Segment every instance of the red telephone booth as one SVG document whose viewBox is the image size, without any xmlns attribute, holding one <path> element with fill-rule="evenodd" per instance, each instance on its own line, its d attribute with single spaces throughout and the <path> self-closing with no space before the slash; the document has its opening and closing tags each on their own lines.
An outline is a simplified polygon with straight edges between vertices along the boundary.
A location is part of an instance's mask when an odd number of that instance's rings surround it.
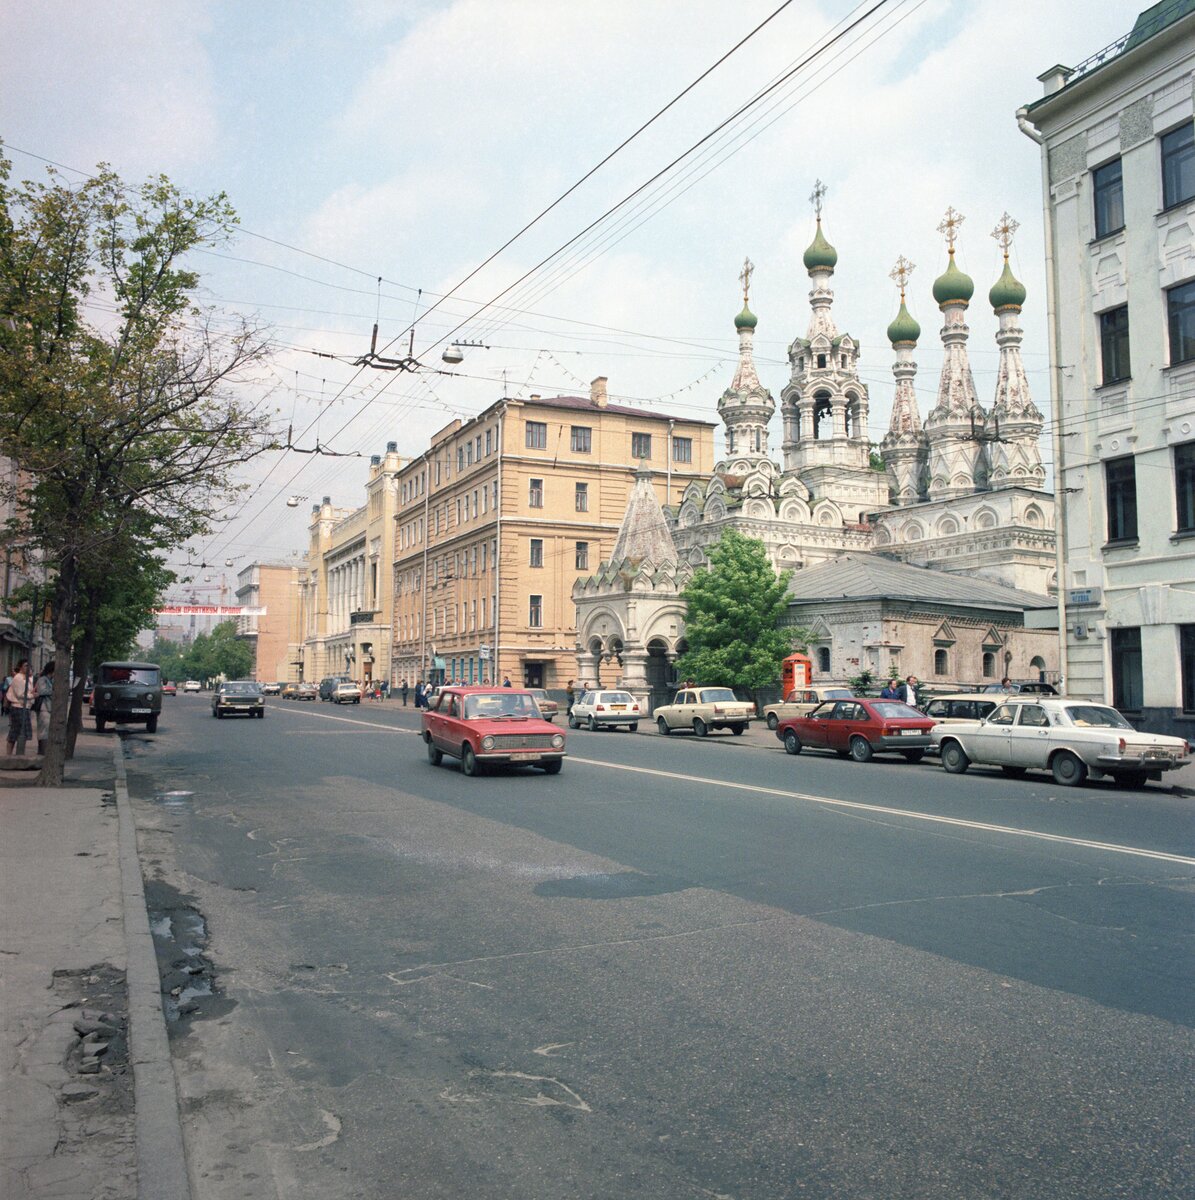
<svg viewBox="0 0 1195 1200">
<path fill-rule="evenodd" d="M 781 696 L 786 699 L 792 691 L 811 687 L 812 671 L 812 661 L 806 654 L 795 653 L 788 656 L 782 661 L 781 678 Z"/>
</svg>

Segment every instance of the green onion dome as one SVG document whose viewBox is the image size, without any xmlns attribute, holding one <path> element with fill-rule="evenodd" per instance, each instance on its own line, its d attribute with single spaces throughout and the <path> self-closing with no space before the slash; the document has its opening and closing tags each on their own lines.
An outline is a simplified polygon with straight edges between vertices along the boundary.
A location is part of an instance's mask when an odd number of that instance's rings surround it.
<svg viewBox="0 0 1195 1200">
<path fill-rule="evenodd" d="M 947 269 L 933 284 L 932 293 L 935 300 L 940 306 L 952 302 L 969 303 L 974 291 L 974 281 L 955 265 L 954 252 L 951 250 Z"/>
<path fill-rule="evenodd" d="M 887 334 L 889 341 L 894 345 L 905 343 L 917 344 L 921 330 L 919 324 L 908 311 L 903 297 L 899 311 L 888 327 Z"/>
<path fill-rule="evenodd" d="M 810 271 L 817 269 L 833 269 L 837 261 L 837 253 L 833 246 L 826 240 L 823 234 L 819 217 L 814 240 L 802 255 L 805 268 Z"/>
<path fill-rule="evenodd" d="M 1002 274 L 989 292 L 989 300 L 994 310 L 998 312 L 1004 309 L 1014 308 L 1019 309 L 1023 306 L 1027 293 L 1025 287 L 1012 273 L 1006 257 Z"/>
<path fill-rule="evenodd" d="M 743 309 L 734 319 L 734 324 L 737 329 L 755 329 L 758 319 L 749 309 L 745 301 Z"/>
</svg>

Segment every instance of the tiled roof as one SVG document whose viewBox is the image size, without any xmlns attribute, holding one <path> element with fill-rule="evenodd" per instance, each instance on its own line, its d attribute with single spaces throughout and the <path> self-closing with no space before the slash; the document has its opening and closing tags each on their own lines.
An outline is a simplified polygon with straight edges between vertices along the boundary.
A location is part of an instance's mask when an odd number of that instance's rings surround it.
<svg viewBox="0 0 1195 1200">
<path fill-rule="evenodd" d="M 610 560 L 617 567 L 629 558 L 637 562 L 646 561 L 658 565 L 677 562 L 677 553 L 662 510 L 653 488 L 650 471 L 640 470 L 637 475 Z"/>
<path fill-rule="evenodd" d="M 953 574 L 896 561 L 875 554 L 847 555 L 813 567 L 794 572 L 789 585 L 790 600 L 800 601 L 885 599 L 942 603 L 964 607 L 1016 611 L 1053 607 L 1056 602 L 1051 597 L 1021 590 L 970 575 Z"/>
<path fill-rule="evenodd" d="M 600 406 L 590 398 L 573 396 L 541 397 L 532 400 L 526 399 L 521 403 L 597 413 L 607 412 L 665 422 L 671 421 L 693 425 L 708 425 L 712 427 L 716 423 L 677 416 L 611 403 Z"/>
</svg>

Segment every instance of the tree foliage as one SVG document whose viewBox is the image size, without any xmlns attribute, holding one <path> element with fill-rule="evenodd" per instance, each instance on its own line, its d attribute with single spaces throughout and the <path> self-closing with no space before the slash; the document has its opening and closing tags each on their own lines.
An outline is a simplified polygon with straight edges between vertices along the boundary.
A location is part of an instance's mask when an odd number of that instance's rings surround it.
<svg viewBox="0 0 1195 1200">
<path fill-rule="evenodd" d="M 162 552 L 208 530 L 232 496 L 234 469 L 269 447 L 264 414 L 238 397 L 268 350 L 263 333 L 247 323 L 227 324 L 195 302 L 199 276 L 185 264 L 188 253 L 223 242 L 235 225 L 235 215 L 223 193 L 206 199 L 187 197 L 162 176 L 131 189 L 106 167 L 76 186 L 50 171 L 48 181 L 10 185 L 10 164 L 0 156 L 0 453 L 17 463 L 18 512 L 4 532 L 15 549 L 45 565 L 50 581 L 56 668 L 50 739 L 41 782 L 61 783 L 72 650 L 76 674 L 86 673 L 105 615 L 131 602 L 121 619 L 138 622 L 147 593 L 163 582 Z"/>
<path fill-rule="evenodd" d="M 682 594 L 687 606 L 685 635 L 689 648 L 677 663 L 680 674 L 710 684 L 756 689 L 775 685 L 779 681 L 781 660 L 792 651 L 793 634 L 779 626 L 786 609 L 786 591 L 791 572 L 775 573 L 762 542 L 728 530 L 709 552 L 709 566 L 696 571 Z"/>
<path fill-rule="evenodd" d="M 236 622 L 231 620 L 219 623 L 207 634 L 199 634 L 188 646 L 168 641 L 155 642 L 146 659 L 161 666 L 164 679 L 184 680 L 193 679 L 206 683 L 219 679 L 241 679 L 249 677 L 254 664 L 253 650 L 248 643 L 237 636 Z"/>
</svg>

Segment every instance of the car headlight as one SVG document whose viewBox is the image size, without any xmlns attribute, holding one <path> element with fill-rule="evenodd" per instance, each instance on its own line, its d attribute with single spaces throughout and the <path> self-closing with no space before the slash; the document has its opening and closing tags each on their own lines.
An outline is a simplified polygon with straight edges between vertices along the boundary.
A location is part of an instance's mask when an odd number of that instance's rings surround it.
<svg viewBox="0 0 1195 1200">
<path fill-rule="evenodd" d="M 564 736 L 558 733 L 553 736 L 551 744 L 554 749 L 562 749 L 565 743 L 565 739 Z"/>
<path fill-rule="evenodd" d="M 495 744 L 495 740 L 493 736 L 485 736 L 481 741 L 480 745 L 482 750 L 487 751 L 493 750 Z"/>
</svg>

